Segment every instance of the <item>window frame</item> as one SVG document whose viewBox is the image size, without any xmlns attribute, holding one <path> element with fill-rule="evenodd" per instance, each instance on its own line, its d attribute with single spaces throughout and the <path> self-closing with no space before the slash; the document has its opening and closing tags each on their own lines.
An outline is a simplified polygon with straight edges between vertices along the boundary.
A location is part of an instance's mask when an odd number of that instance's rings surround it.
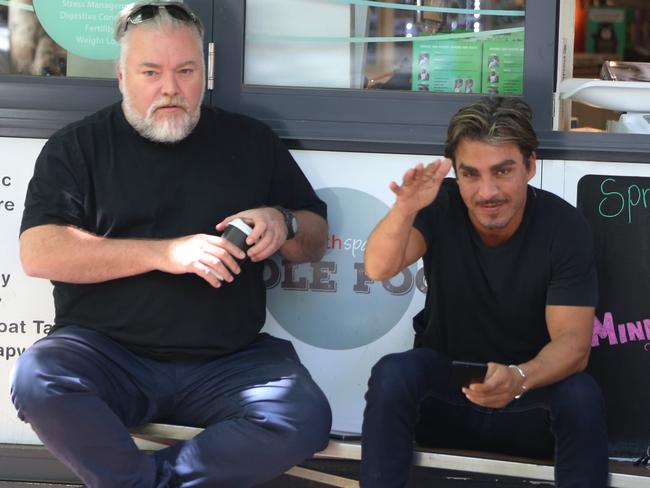
<svg viewBox="0 0 650 488">
<path fill-rule="evenodd" d="M 110 104 L 117 102 L 120 98 L 116 80 L 96 80 L 84 78 L 42 78 L 24 75 L 0 75 L 0 136 L 9 137 L 48 137 L 56 130 Z"/>
</svg>

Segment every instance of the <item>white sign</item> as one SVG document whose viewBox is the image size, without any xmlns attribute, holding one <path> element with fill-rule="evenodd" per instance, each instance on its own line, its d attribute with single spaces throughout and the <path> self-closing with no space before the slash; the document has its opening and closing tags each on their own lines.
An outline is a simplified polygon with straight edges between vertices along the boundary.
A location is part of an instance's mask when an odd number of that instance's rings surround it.
<svg viewBox="0 0 650 488">
<path fill-rule="evenodd" d="M 16 412 L 9 395 L 10 373 L 17 358 L 37 339 L 44 336 L 52 323 L 54 315 L 52 296 L 52 287 L 48 281 L 27 278 L 22 271 L 19 259 L 19 231 L 27 186 L 32 175 L 35 161 L 45 141 L 41 140 L 2 138 L 0 142 L 0 152 L 3 156 L 0 160 L 0 232 L 3 237 L 0 241 L 0 443 L 39 444 L 38 439 L 28 426 L 17 419 Z"/>
</svg>

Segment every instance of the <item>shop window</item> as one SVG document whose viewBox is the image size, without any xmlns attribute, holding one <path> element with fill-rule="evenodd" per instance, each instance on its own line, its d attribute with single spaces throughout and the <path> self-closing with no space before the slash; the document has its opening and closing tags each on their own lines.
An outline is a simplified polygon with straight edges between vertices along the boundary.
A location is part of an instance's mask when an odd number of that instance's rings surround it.
<svg viewBox="0 0 650 488">
<path fill-rule="evenodd" d="M 353 89 L 418 91 L 444 93 L 522 95 L 523 80 L 525 4 L 523 0 L 405 0 L 401 1 L 325 0 L 246 0 L 244 85 Z"/>
<path fill-rule="evenodd" d="M 186 0 L 206 24 L 205 53 L 214 53 L 214 90 L 207 92 L 205 102 L 256 117 L 271 126 L 290 145 L 298 148 L 433 154 L 442 152 L 449 119 L 461 106 L 486 94 L 520 96 L 534 108 L 534 126 L 541 138 L 540 154 L 547 158 L 647 161 L 648 139 L 634 134 L 592 134 L 584 131 L 605 131 L 593 122 L 593 109 L 588 117 L 578 112 L 579 103 L 564 101 L 559 85 L 565 78 L 598 76 L 603 60 L 648 62 L 648 0 L 536 0 L 374 0 Z M 115 79 L 114 57 L 111 33 L 114 16 L 129 0 L 0 0 L 0 135 L 41 137 L 120 98 Z M 625 33 L 617 25 L 588 30 L 587 21 L 580 23 L 581 5 L 587 9 L 624 9 Z M 12 40 L 24 30 L 30 32 L 31 45 Z M 594 17 L 616 25 L 617 16 L 607 12 Z M 574 25 L 584 31 L 575 37 L 577 52 L 573 55 Z M 571 49 L 564 50 L 563 39 L 570 37 Z M 641 98 L 634 96 L 628 98 L 641 108 Z M 569 130 L 572 122 L 582 131 Z"/>
<path fill-rule="evenodd" d="M 573 78 L 584 80 L 583 90 L 576 90 L 578 83 L 563 85 L 576 93 L 570 100 L 571 104 L 569 112 L 560 122 L 560 129 L 582 132 L 636 133 L 650 134 L 650 5 L 647 0 L 574 0 L 575 6 L 573 47 Z"/>
<path fill-rule="evenodd" d="M 552 2 L 525 2 L 521 0 L 396 0 L 388 1 L 344 0 L 221 0 L 214 3 L 215 83 L 212 102 L 227 109 L 246 113 L 267 123 L 292 145 L 303 148 L 439 153 L 449 119 L 463 105 L 486 94 L 524 97 L 533 107 L 537 130 L 550 130 L 552 126 L 556 4 Z"/>
</svg>

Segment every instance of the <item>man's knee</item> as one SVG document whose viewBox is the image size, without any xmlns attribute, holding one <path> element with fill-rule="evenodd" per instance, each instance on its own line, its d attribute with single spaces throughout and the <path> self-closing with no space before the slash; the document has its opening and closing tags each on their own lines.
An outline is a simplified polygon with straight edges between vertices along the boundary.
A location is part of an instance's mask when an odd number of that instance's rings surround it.
<svg viewBox="0 0 650 488">
<path fill-rule="evenodd" d="M 598 416 L 604 418 L 604 400 L 600 388 L 594 379 L 589 375 L 585 373 L 579 373 L 570 376 L 556 385 L 551 408 L 554 412 L 554 416 L 562 415 L 569 416 L 577 425 L 584 424 L 587 429 Z"/>
<path fill-rule="evenodd" d="M 326 447 L 331 427 L 332 417 L 329 402 L 321 390 L 307 373 L 303 373 L 290 378 L 285 378 L 268 385 L 268 393 L 257 389 L 256 394 L 261 401 L 255 401 L 246 406 L 246 415 L 249 420 L 261 427 L 279 444 L 299 446 L 299 450 L 308 450 L 310 454 Z"/>
<path fill-rule="evenodd" d="M 431 375 L 436 374 L 437 363 L 439 359 L 435 352 L 421 349 L 416 349 L 402 353 L 396 353 L 387 355 L 381 358 L 372 369 L 369 384 L 368 395 L 389 400 L 393 398 L 397 400 L 416 390 L 421 375 Z M 425 361 L 422 356 L 427 356 Z"/>
<path fill-rule="evenodd" d="M 395 395 L 399 396 L 399 392 L 406 388 L 409 379 L 406 366 L 403 361 L 401 354 L 390 354 L 381 358 L 372 368 L 368 385 L 368 395 L 381 398 L 389 398 Z"/>
<path fill-rule="evenodd" d="M 583 373 L 579 373 L 570 376 L 557 384 L 554 401 L 557 402 L 575 405 L 579 407 L 600 407 L 603 403 L 603 397 L 600 388 L 595 380 L 589 374 Z"/>
<path fill-rule="evenodd" d="M 50 389 L 46 388 L 44 380 L 48 363 L 46 356 L 47 355 L 33 347 L 25 351 L 16 362 L 12 371 L 11 380 L 11 398 L 20 418 L 27 421 L 26 415 L 43 411 L 48 409 L 48 400 Z"/>
<path fill-rule="evenodd" d="M 324 394 L 314 382 L 311 380 L 302 387 L 306 390 L 302 402 L 301 425 L 303 426 L 301 435 L 303 444 L 310 455 L 325 448 L 327 446 L 332 423 L 332 415 L 331 408 L 327 399 Z"/>
<path fill-rule="evenodd" d="M 41 415 L 55 415 L 58 404 L 60 406 L 66 393 L 76 393 L 87 390 L 87 386 L 72 374 L 66 371 L 65 367 L 61 364 L 61 354 L 56 348 L 44 346 L 38 343 L 25 351 L 17 361 L 12 372 L 11 381 L 11 398 L 20 418 L 25 421 Z"/>
</svg>

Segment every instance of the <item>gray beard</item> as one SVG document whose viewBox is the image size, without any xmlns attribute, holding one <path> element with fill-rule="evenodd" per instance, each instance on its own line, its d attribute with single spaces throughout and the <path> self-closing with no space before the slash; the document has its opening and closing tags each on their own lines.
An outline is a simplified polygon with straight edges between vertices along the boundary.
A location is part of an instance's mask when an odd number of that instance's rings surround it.
<svg viewBox="0 0 650 488">
<path fill-rule="evenodd" d="M 184 98 L 180 97 L 163 97 L 157 100 L 149 107 L 145 116 L 139 115 L 133 107 L 128 92 L 125 90 L 123 94 L 123 101 L 122 106 L 125 117 L 131 126 L 143 137 L 154 142 L 163 143 L 175 143 L 180 141 L 187 137 L 193 130 L 196 126 L 200 118 L 202 98 L 194 111 L 190 112 L 189 107 Z M 177 116 L 171 117 L 167 117 L 160 121 L 154 120 L 154 113 L 157 107 L 175 105 L 182 107 L 185 111 Z"/>
</svg>

